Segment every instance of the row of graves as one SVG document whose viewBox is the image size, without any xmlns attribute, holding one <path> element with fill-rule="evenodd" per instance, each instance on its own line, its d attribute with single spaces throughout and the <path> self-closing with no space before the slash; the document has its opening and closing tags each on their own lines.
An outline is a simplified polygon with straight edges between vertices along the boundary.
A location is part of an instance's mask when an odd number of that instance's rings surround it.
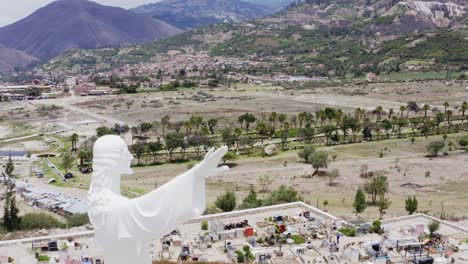
<svg viewBox="0 0 468 264">
<path fill-rule="evenodd" d="M 309 261 L 319 257 L 323 254 L 327 255 L 333 255 L 337 248 L 336 239 L 341 222 L 317 216 L 309 211 L 301 211 L 289 215 L 275 214 L 253 223 L 246 219 L 233 218 L 227 219 L 216 219 L 209 221 L 206 232 L 198 235 L 190 241 L 184 241 L 179 231 L 175 231 L 162 239 L 162 250 L 158 255 L 160 259 L 183 261 L 218 261 L 223 260 L 230 263 L 244 263 L 248 262 L 265 263 L 271 263 L 287 261 L 287 263 L 314 263 Z M 210 258 L 210 251 L 220 252 L 225 257 L 216 259 Z M 178 254 L 171 253 L 171 247 L 180 249 Z"/>
<path fill-rule="evenodd" d="M 88 253 L 95 250 L 90 249 L 88 245 L 78 242 L 75 238 L 70 237 L 63 241 L 59 241 L 54 239 L 46 240 L 39 240 L 31 242 L 31 249 L 39 263 L 54 263 L 77 264 L 103 264 L 104 262 L 103 258 L 99 254 L 93 253 Z M 45 261 L 43 259 L 49 259 Z M 45 258 L 43 257 L 48 256 Z"/>
<path fill-rule="evenodd" d="M 354 227 L 358 231 L 353 239 L 342 247 L 341 253 L 337 254 L 337 258 L 343 263 L 364 263 L 387 264 L 396 263 L 411 264 L 437 264 L 460 263 L 468 263 L 468 244 L 465 243 L 468 236 L 468 232 L 436 219 L 429 220 L 427 216 L 413 217 L 411 221 L 388 220 L 389 224 L 383 224 L 378 226 L 369 223 Z M 433 221 L 439 222 L 440 226 L 440 230 L 431 235 L 428 226 Z"/>
</svg>

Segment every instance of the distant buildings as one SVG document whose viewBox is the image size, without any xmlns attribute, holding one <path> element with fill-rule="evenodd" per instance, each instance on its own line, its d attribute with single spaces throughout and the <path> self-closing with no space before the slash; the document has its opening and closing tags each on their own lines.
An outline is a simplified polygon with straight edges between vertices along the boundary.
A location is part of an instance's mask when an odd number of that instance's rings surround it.
<svg viewBox="0 0 468 264">
<path fill-rule="evenodd" d="M 1 150 L 0 153 L 0 163 L 6 163 L 11 158 L 13 162 L 26 162 L 29 160 L 28 156 L 28 152 L 23 150 Z"/>
<path fill-rule="evenodd" d="M 16 181 L 15 186 L 16 184 L 17 193 L 23 198 L 25 202 L 32 206 L 35 206 L 48 211 L 54 212 L 62 216 L 70 216 L 76 214 L 83 214 L 88 212 L 88 207 L 86 202 L 80 199 L 60 192 L 48 190 L 38 187 L 34 186 L 22 181 Z"/>
</svg>

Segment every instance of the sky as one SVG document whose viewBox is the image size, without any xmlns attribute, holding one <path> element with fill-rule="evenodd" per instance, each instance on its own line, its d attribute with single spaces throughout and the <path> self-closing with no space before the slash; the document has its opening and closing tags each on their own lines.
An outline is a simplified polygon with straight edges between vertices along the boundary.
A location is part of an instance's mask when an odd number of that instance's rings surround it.
<svg viewBox="0 0 468 264">
<path fill-rule="evenodd" d="M 0 0 L 0 27 L 13 23 L 29 15 L 39 8 L 40 8 L 54 1 L 55 0 Z M 139 6 L 144 4 L 158 2 L 158 0 L 91 0 L 104 5 L 117 6 L 125 8 L 130 8 Z"/>
</svg>

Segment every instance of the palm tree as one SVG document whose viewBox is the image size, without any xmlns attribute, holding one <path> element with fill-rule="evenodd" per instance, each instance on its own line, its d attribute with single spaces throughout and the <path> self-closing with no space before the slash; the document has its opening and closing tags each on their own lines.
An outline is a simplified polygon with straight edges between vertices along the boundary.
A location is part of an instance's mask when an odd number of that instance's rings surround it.
<svg viewBox="0 0 468 264">
<path fill-rule="evenodd" d="M 377 106 L 375 110 L 374 110 L 377 116 L 377 122 L 380 122 L 381 120 L 381 116 L 383 112 L 383 110 L 382 106 L 378 106 L 378 108 Z"/>
<path fill-rule="evenodd" d="M 444 102 L 443 106 L 444 104 L 444 113 L 447 119 L 447 108 L 449 107 L 449 103 L 448 102 Z"/>
<path fill-rule="evenodd" d="M 161 118 L 161 122 L 162 132 L 163 136 L 165 136 L 165 128 L 168 127 L 169 127 L 170 123 L 170 116 L 166 115 Z"/>
<path fill-rule="evenodd" d="M 400 119 L 403 118 L 404 111 L 406 110 L 406 107 L 402 105 L 401 107 L 400 105 Z"/>
<path fill-rule="evenodd" d="M 270 125 L 273 127 L 274 130 L 276 126 L 276 121 L 278 117 L 278 114 L 276 112 L 272 112 L 269 116 Z"/>
<path fill-rule="evenodd" d="M 430 108 L 430 106 L 426 104 L 424 104 L 423 108 L 422 108 L 424 112 L 424 119 L 426 123 L 427 121 L 427 112 Z"/>
<path fill-rule="evenodd" d="M 73 133 L 75 134 L 72 134 L 71 138 L 70 138 L 72 146 L 72 150 L 75 151 L 77 150 L 77 142 L 79 137 L 77 133 Z"/>
<path fill-rule="evenodd" d="M 282 113 L 281 113 L 279 114 L 278 115 L 278 120 L 280 124 L 280 128 L 283 128 L 284 123 L 287 121 L 287 117 L 286 114 Z"/>
<path fill-rule="evenodd" d="M 189 137 L 192 129 L 193 129 L 193 127 L 192 122 L 188 121 L 185 121 L 184 123 L 184 127 L 186 131 L 186 137 Z"/>
<path fill-rule="evenodd" d="M 465 113 L 468 109 L 468 104 L 465 100 L 462 104 L 461 108 L 460 108 L 459 112 L 461 112 L 462 116 L 462 126 L 464 125 L 464 121 Z"/>
<path fill-rule="evenodd" d="M 447 122 L 448 127 L 450 127 L 450 119 L 453 115 L 453 114 L 452 110 L 448 110 L 446 114 Z"/>
<path fill-rule="evenodd" d="M 302 112 L 298 114 L 299 128 L 301 129 L 305 120 L 306 119 L 305 114 L 306 113 Z"/>
<path fill-rule="evenodd" d="M 360 122 L 363 112 L 364 111 L 360 108 L 356 108 L 354 114 L 355 112 L 355 117 L 358 123 L 359 122 Z"/>
<path fill-rule="evenodd" d="M 297 128 L 297 121 L 298 119 L 296 115 L 292 115 L 290 118 L 290 121 L 291 125 L 292 125 L 295 127 L 293 128 Z"/>
</svg>

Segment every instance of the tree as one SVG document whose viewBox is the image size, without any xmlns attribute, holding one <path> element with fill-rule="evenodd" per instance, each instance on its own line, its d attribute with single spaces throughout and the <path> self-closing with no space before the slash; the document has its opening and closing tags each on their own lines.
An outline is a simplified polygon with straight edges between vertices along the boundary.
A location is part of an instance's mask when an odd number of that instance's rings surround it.
<svg viewBox="0 0 468 264">
<path fill-rule="evenodd" d="M 334 179 L 335 179 L 340 176 L 340 173 L 338 169 L 334 168 L 333 170 L 332 168 L 332 171 L 328 173 L 329 183 L 330 186 L 332 186 L 335 184 L 333 183 Z"/>
<path fill-rule="evenodd" d="M 140 133 L 143 133 L 141 134 L 146 135 L 146 133 L 147 133 L 152 129 L 153 125 L 153 124 L 148 122 L 144 122 L 139 125 L 139 129 Z"/>
<path fill-rule="evenodd" d="M 377 117 L 377 122 L 380 122 L 381 120 L 381 116 L 383 112 L 383 107 L 381 106 L 377 106 L 375 110 L 373 111 L 376 113 Z"/>
<path fill-rule="evenodd" d="M 156 161 L 157 153 L 163 149 L 163 147 L 162 143 L 158 141 L 153 141 L 155 142 L 150 142 L 147 144 L 147 148 L 149 152 L 150 152 L 153 157 L 153 161 Z"/>
<path fill-rule="evenodd" d="M 5 197 L 4 212 L 0 222 L 2 227 L 6 230 L 11 232 L 12 231 L 19 230 L 21 226 L 21 219 L 18 214 L 19 214 L 19 211 L 16 205 L 16 203 L 15 192 L 9 191 L 6 195 Z"/>
<path fill-rule="evenodd" d="M 256 121 L 256 117 L 252 114 L 248 113 L 246 113 L 240 116 L 239 116 L 238 120 L 241 125 L 241 129 L 242 127 L 242 125 L 245 124 L 246 130 L 248 134 L 249 132 L 250 125 Z"/>
<path fill-rule="evenodd" d="M 325 210 L 328 204 L 329 204 L 328 200 L 325 200 L 322 202 L 323 204 Z"/>
<path fill-rule="evenodd" d="M 407 197 L 405 200 L 405 209 L 408 213 L 410 215 L 414 214 L 417 210 L 418 206 L 418 202 L 416 198 L 416 196 L 412 196 L 414 197 Z"/>
<path fill-rule="evenodd" d="M 227 191 L 225 193 L 217 197 L 216 202 L 215 200 L 215 205 L 224 212 L 229 212 L 234 210 L 236 206 L 236 197 L 234 193 L 235 192 Z"/>
<path fill-rule="evenodd" d="M 444 102 L 443 106 L 444 104 L 444 114 L 447 118 L 447 108 L 449 107 L 449 103 L 448 102 Z"/>
<path fill-rule="evenodd" d="M 5 173 L 8 177 L 12 178 L 14 171 L 15 167 L 13 162 L 11 156 L 9 156 L 8 161 L 5 166 Z"/>
<path fill-rule="evenodd" d="M 462 137 L 459 141 L 460 146 L 465 147 L 463 148 L 467 148 L 468 146 L 468 135 L 466 135 Z"/>
<path fill-rule="evenodd" d="M 228 127 L 225 127 L 221 132 L 221 138 L 222 142 L 228 146 L 229 147 L 233 146 L 235 141 L 233 134 L 233 132 L 232 128 Z"/>
<path fill-rule="evenodd" d="M 389 208 L 391 204 L 391 201 L 387 198 L 381 197 L 378 202 L 378 208 L 380 216 L 380 218 L 381 220 L 386 211 L 385 210 Z"/>
<path fill-rule="evenodd" d="M 315 170 L 312 175 L 313 176 L 317 174 L 320 168 L 327 168 L 328 166 L 329 161 L 328 158 L 328 152 L 322 151 L 316 151 L 310 155 L 308 163 L 312 165 L 312 166 Z"/>
<path fill-rule="evenodd" d="M 237 155 L 233 152 L 232 151 L 228 151 L 223 157 L 222 159 L 224 164 L 228 161 L 232 160 L 231 161 L 236 159 L 237 157 Z"/>
<path fill-rule="evenodd" d="M 343 137 L 345 142 L 348 134 L 348 130 L 350 129 L 354 131 L 355 126 L 358 124 L 357 119 L 350 116 L 346 115 L 342 118 L 342 119 L 339 125 L 341 130 L 343 131 Z"/>
<path fill-rule="evenodd" d="M 426 104 L 424 104 L 422 108 L 422 109 L 424 112 L 424 122 L 427 122 L 427 111 L 430 110 L 430 106 Z"/>
<path fill-rule="evenodd" d="M 214 135 L 216 126 L 217 126 L 218 122 L 218 120 L 213 118 L 213 119 L 208 120 L 208 122 L 207 123 L 211 134 Z"/>
<path fill-rule="evenodd" d="M 271 127 L 273 127 L 274 130 L 276 126 L 276 122 L 278 115 L 276 112 L 272 112 L 271 114 L 270 112 L 269 119 Z"/>
<path fill-rule="evenodd" d="M 429 157 L 434 157 L 438 156 L 438 154 L 445 146 L 445 142 L 441 141 L 432 141 L 434 142 L 430 142 L 426 147 L 427 152 Z"/>
<path fill-rule="evenodd" d="M 260 136 L 261 140 L 261 144 L 263 145 L 264 140 L 267 135 L 268 135 L 269 131 L 269 130 L 266 123 L 262 122 L 260 123 L 258 123 L 256 129 L 257 131 Z"/>
<path fill-rule="evenodd" d="M 451 110 L 449 110 L 446 112 L 447 126 L 450 127 L 450 122 L 452 115 L 453 117 L 453 111 Z"/>
<path fill-rule="evenodd" d="M 386 176 L 378 175 L 379 176 L 374 176 L 371 180 L 364 184 L 363 190 L 368 194 L 371 196 L 371 204 L 376 204 L 377 202 L 377 196 L 384 197 L 387 192 L 388 192 L 389 186 L 388 180 Z"/>
<path fill-rule="evenodd" d="M 170 123 L 170 116 L 166 115 L 162 117 L 161 119 L 162 133 L 164 137 L 165 135 L 165 128 L 168 127 L 169 127 Z"/>
<path fill-rule="evenodd" d="M 270 187 L 274 180 L 269 176 L 268 175 L 264 175 L 257 178 L 257 183 L 260 187 L 261 192 L 268 192 L 270 188 Z"/>
<path fill-rule="evenodd" d="M 283 124 L 283 128 L 280 132 L 281 144 L 283 150 L 287 150 L 288 145 L 289 129 L 289 123 L 287 122 Z"/>
<path fill-rule="evenodd" d="M 132 151 L 135 155 L 137 159 L 137 164 L 140 165 L 141 165 L 141 159 L 143 155 L 146 151 L 146 147 L 145 143 L 139 142 L 137 143 L 132 145 L 131 149 Z"/>
<path fill-rule="evenodd" d="M 285 185 L 281 185 L 279 188 L 271 192 L 269 196 L 264 200 L 263 205 L 266 206 L 284 203 L 289 203 L 293 202 L 300 201 L 302 198 L 296 190 L 292 187 L 286 187 Z"/>
<path fill-rule="evenodd" d="M 75 159 L 69 151 L 63 151 L 61 155 L 61 165 L 63 169 L 64 168 L 66 175 L 73 166 L 75 161 Z"/>
<path fill-rule="evenodd" d="M 278 116 L 278 120 L 280 124 L 280 125 L 282 129 L 285 122 L 286 122 L 287 118 L 286 114 L 282 113 L 281 112 Z"/>
<path fill-rule="evenodd" d="M 316 150 L 315 146 L 311 145 L 306 145 L 302 150 L 298 152 L 299 157 L 303 159 L 304 159 L 305 163 L 308 163 L 310 155 L 316 151 Z"/>
<path fill-rule="evenodd" d="M 103 136 L 106 135 L 110 135 L 114 134 L 114 130 L 106 127 L 105 126 L 101 126 L 96 129 L 96 133 L 98 138 Z"/>
<path fill-rule="evenodd" d="M 309 144 L 313 141 L 315 133 L 315 129 L 309 124 L 305 124 L 307 125 L 302 129 L 300 131 L 300 136 L 304 142 Z"/>
<path fill-rule="evenodd" d="M 430 237 L 434 237 L 435 232 L 439 230 L 440 226 L 440 222 L 435 220 L 431 222 L 428 226 L 428 228 L 430 233 Z"/>
<path fill-rule="evenodd" d="M 262 204 L 262 200 L 257 198 L 257 194 L 254 189 L 251 189 L 249 193 L 243 200 L 242 204 L 239 205 L 239 208 L 242 209 L 256 208 L 261 206 Z"/>
<path fill-rule="evenodd" d="M 467 110 L 468 112 L 468 103 L 465 101 L 464 101 L 461 106 L 459 110 L 459 111 L 462 115 L 462 127 L 464 124 L 465 114 Z"/>
<path fill-rule="evenodd" d="M 172 156 L 174 151 L 179 147 L 183 147 L 182 146 L 184 142 L 184 138 L 183 134 L 179 133 L 167 133 L 165 137 L 165 143 L 166 149 L 169 153 L 169 159 L 172 160 Z"/>
<path fill-rule="evenodd" d="M 72 146 L 72 151 L 76 151 L 77 149 L 77 142 L 79 137 L 77 133 L 74 133 L 70 138 Z"/>
<path fill-rule="evenodd" d="M 322 127 L 322 131 L 324 134 L 326 138 L 326 144 L 328 145 L 330 141 L 332 138 L 334 131 L 335 133 L 337 129 L 336 126 L 332 125 L 327 125 Z"/>
<path fill-rule="evenodd" d="M 80 160 L 80 166 L 83 166 L 85 162 L 89 162 L 92 161 L 93 155 L 93 151 L 89 149 L 81 149 L 78 153 L 78 157 Z"/>
<path fill-rule="evenodd" d="M 356 213 L 356 217 L 357 216 L 365 210 L 367 206 L 366 202 L 366 198 L 364 193 L 361 187 L 360 186 L 356 192 L 355 198 L 353 204 L 354 212 Z"/>
</svg>

